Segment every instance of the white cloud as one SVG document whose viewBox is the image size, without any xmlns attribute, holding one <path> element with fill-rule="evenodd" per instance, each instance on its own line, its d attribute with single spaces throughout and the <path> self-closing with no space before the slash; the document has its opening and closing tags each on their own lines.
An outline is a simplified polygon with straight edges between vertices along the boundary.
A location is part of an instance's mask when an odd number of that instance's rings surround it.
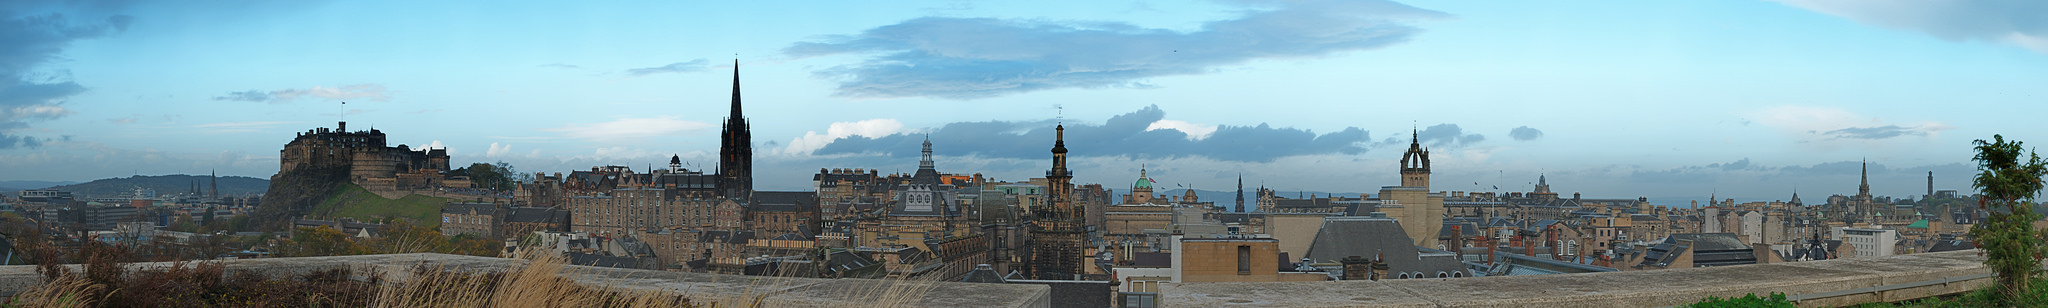
<svg viewBox="0 0 2048 308">
<path fill-rule="evenodd" d="M 511 144 L 501 144 L 493 141 L 490 145 L 485 157 L 496 158 L 511 152 Z"/>
<path fill-rule="evenodd" d="M 1169 129 L 1177 130 L 1187 135 L 1189 140 L 1201 140 L 1206 138 L 1219 129 L 1213 125 L 1203 125 L 1177 120 L 1167 120 L 1163 119 L 1152 123 L 1145 129 L 1148 131 L 1154 130 Z"/>
<path fill-rule="evenodd" d="M 682 120 L 675 116 L 665 116 L 657 118 L 625 118 L 604 122 L 589 124 L 574 124 L 545 130 L 559 133 L 568 138 L 588 140 L 607 143 L 628 142 L 634 143 L 649 142 L 651 138 L 696 131 L 710 128 L 714 125 L 707 123 Z"/>
<path fill-rule="evenodd" d="M 835 140 L 852 136 L 859 136 L 871 138 L 877 138 L 903 132 L 903 124 L 894 119 L 870 119 L 854 122 L 836 122 L 831 124 L 825 133 L 819 133 L 815 131 L 806 132 L 804 136 L 792 139 L 780 153 L 787 155 L 808 155 L 825 146 Z"/>
</svg>

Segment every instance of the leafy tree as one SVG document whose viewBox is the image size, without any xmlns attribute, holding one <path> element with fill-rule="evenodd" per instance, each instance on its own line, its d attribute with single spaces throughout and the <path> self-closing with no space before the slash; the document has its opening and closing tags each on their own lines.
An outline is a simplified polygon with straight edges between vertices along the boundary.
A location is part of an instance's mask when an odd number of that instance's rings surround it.
<svg viewBox="0 0 2048 308">
<path fill-rule="evenodd" d="M 356 241 L 349 235 L 331 227 L 321 226 L 313 228 L 299 228 L 293 232 L 293 238 L 286 243 L 283 253 L 293 256 L 327 256 L 373 254 L 377 252 L 372 248 Z"/>
<path fill-rule="evenodd" d="M 1999 289 L 2007 299 L 2020 299 L 2028 289 L 2032 278 L 2040 269 L 2044 241 L 2036 235 L 2031 222 L 2041 219 L 2041 215 L 2034 212 L 2031 201 L 2043 189 L 2043 176 L 2048 174 L 2048 162 L 2022 147 L 2021 141 L 2005 141 L 2001 135 L 1994 135 L 1993 141 L 1975 140 L 1977 155 L 1972 159 L 1978 162 L 1980 172 L 1973 181 L 1973 188 L 1979 190 L 1979 207 L 1991 213 L 1989 217 L 1975 225 L 1971 232 L 1987 257 L 1986 264 L 1998 274 Z"/>
<path fill-rule="evenodd" d="M 456 169 L 449 172 L 449 176 L 467 176 L 477 187 L 502 191 L 511 191 L 516 184 L 514 180 L 517 173 L 509 163 L 499 162 L 494 164 L 486 163 L 474 163 L 470 166 Z"/>
</svg>

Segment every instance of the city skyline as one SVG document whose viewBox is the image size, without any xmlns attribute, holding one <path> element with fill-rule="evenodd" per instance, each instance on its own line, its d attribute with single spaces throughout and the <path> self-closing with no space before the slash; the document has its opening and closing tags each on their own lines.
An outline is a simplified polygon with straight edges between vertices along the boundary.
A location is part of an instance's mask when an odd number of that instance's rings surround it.
<svg viewBox="0 0 2048 308">
<path fill-rule="evenodd" d="M 1395 163 L 1411 132 L 1438 154 L 1435 191 L 1527 191 L 1540 173 L 1562 192 L 1598 197 L 1787 199 L 1795 186 L 1811 200 L 1854 192 L 1859 161 L 1870 159 L 1873 193 L 1900 197 L 1923 193 L 1926 172 L 1935 172 L 1937 189 L 1969 190 L 1969 141 L 2000 133 L 2013 140 L 2048 142 L 2024 120 L 2040 111 L 2048 65 L 2048 28 L 2023 26 L 2048 8 L 2001 7 L 2041 4 L 1955 3 L 1948 10 L 1879 10 L 1878 5 L 1813 1 L 1723 3 L 1517 4 L 1446 2 L 1243 2 L 1155 4 L 888 3 L 875 7 L 814 7 L 791 11 L 764 4 L 564 8 L 518 5 L 347 3 L 283 4 L 8 4 L 0 13 L 25 48 L 1 49 L 0 180 L 86 180 L 130 175 L 204 172 L 263 177 L 277 172 L 277 148 L 297 132 L 342 121 L 391 133 L 392 144 L 447 147 L 457 163 L 507 161 L 524 171 L 566 172 L 602 165 L 661 165 L 678 154 L 699 170 L 711 170 L 734 57 L 740 61 L 755 133 L 757 187 L 799 191 L 819 168 L 868 168 L 888 173 L 915 171 L 919 140 L 931 136 L 940 172 L 980 173 L 1011 182 L 1042 176 L 1052 123 L 1067 122 L 1077 183 L 1102 183 L 1122 194 L 1142 163 L 1161 182 L 1227 192 L 1241 172 L 1249 185 L 1288 190 L 1367 192 L 1398 183 Z"/>
</svg>

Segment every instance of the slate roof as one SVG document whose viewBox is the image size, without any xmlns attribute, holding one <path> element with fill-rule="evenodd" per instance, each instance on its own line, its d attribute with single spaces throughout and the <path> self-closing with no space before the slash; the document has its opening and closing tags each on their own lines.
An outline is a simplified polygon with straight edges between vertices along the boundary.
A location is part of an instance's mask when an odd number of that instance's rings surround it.
<svg viewBox="0 0 2048 308">
<path fill-rule="evenodd" d="M 502 221 L 509 222 L 554 223 L 567 223 L 569 212 L 556 208 L 524 207 L 509 208 L 507 216 Z"/>
<path fill-rule="evenodd" d="M 965 275 L 961 281 L 962 282 L 989 283 L 1005 283 L 1006 281 L 999 273 L 995 272 L 991 266 L 987 264 L 979 264 L 976 268 Z"/>
<path fill-rule="evenodd" d="M 668 173 L 654 179 L 654 185 L 664 187 L 673 183 L 677 189 L 698 190 L 716 190 L 717 176 L 698 173 Z"/>
<path fill-rule="evenodd" d="M 567 253 L 568 260 L 571 265 L 578 265 L 604 267 L 633 269 L 638 268 L 638 260 L 626 257 L 608 256 L 575 252 Z"/>
<path fill-rule="evenodd" d="M 494 213 L 498 208 L 498 205 L 490 203 L 452 202 L 451 202 L 444 205 L 441 213 L 446 214 L 452 214 L 467 215 L 472 213 L 489 215 Z"/>
<path fill-rule="evenodd" d="M 1413 245 L 1414 241 L 1409 238 L 1396 220 L 1383 218 L 1347 217 L 1331 217 L 1325 219 L 1323 226 L 1316 235 L 1306 255 L 1314 262 L 1335 262 L 1350 256 L 1357 256 L 1369 259 L 1378 256 L 1387 261 L 1390 273 L 1420 272 L 1430 277 L 1439 272 L 1464 271 L 1465 267 L 1452 254 L 1433 254 L 1424 257 L 1422 251 Z"/>
<path fill-rule="evenodd" d="M 1671 235 L 1649 249 L 1643 263 L 1636 266 L 1647 265 L 1662 267 L 1675 260 L 1680 255 L 1688 251 L 1692 251 L 1694 267 L 1705 267 L 1734 265 L 1757 264 L 1754 254 L 1749 245 L 1743 243 L 1732 233 L 1683 233 Z M 1678 240 L 1691 240 L 1691 245 L 1679 245 Z"/>
<path fill-rule="evenodd" d="M 770 191 L 758 191 L 753 193 L 749 210 L 761 212 L 802 212 L 818 210 L 817 197 L 815 192 L 802 191 L 798 192 Z"/>
</svg>

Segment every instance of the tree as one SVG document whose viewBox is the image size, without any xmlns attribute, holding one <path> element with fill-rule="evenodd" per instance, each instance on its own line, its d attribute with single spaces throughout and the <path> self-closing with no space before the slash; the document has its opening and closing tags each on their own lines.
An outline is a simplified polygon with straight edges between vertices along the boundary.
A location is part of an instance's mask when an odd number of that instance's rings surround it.
<svg viewBox="0 0 2048 308">
<path fill-rule="evenodd" d="M 1999 289 L 2007 300 L 2017 300 L 2030 289 L 2030 281 L 2040 269 L 2044 241 L 2036 235 L 2032 222 L 2041 218 L 2032 208 L 2032 200 L 2043 189 L 2043 176 L 2048 174 L 2048 162 L 2022 147 L 2022 141 L 2005 141 L 2001 135 L 1994 135 L 1993 141 L 1975 140 L 1977 155 L 1972 159 L 1978 162 L 1980 172 L 1973 181 L 1973 188 L 1979 190 L 1979 207 L 1991 213 L 1989 217 L 1975 225 L 1971 231 L 1987 258 L 1986 262 L 1998 275 Z M 2022 151 L 2026 154 L 2022 161 Z"/>
<path fill-rule="evenodd" d="M 477 187 L 502 191 L 509 191 L 514 189 L 516 172 L 509 163 L 499 162 L 495 164 L 483 163 L 474 163 L 469 166 L 450 171 L 447 175 L 454 176 L 467 176 Z"/>
</svg>

